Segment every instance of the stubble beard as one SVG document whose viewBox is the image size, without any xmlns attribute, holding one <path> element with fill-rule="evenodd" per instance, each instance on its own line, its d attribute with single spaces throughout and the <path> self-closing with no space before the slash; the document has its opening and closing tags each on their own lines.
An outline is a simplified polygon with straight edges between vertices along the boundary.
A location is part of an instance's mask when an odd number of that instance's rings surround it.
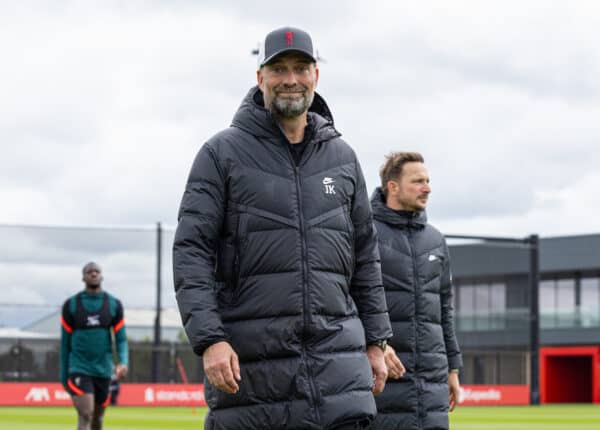
<svg viewBox="0 0 600 430">
<path fill-rule="evenodd" d="M 402 197 L 397 197 L 396 202 L 399 206 L 404 208 L 404 210 L 411 212 L 415 212 L 424 211 L 426 208 L 426 203 L 421 208 L 421 203 L 417 200 L 411 201 L 400 198 Z"/>
<path fill-rule="evenodd" d="M 297 117 L 308 111 L 314 99 L 314 92 L 309 93 L 307 89 L 303 88 L 304 93 L 301 97 L 296 99 L 284 97 L 280 97 L 278 92 L 276 95 L 271 104 L 271 109 L 277 116 L 288 119 Z M 285 92 L 284 90 L 279 92 Z"/>
</svg>

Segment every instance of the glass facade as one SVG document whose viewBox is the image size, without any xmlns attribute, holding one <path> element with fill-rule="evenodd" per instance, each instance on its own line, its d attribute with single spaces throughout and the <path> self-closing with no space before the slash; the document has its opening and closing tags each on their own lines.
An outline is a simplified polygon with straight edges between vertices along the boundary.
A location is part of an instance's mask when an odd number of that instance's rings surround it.
<svg viewBox="0 0 600 430">
<path fill-rule="evenodd" d="M 540 283 L 540 294 L 539 298 L 541 329 L 558 328 L 593 327 L 600 327 L 600 277 L 571 277 L 545 280 Z"/>
<path fill-rule="evenodd" d="M 579 313 L 580 325 L 583 327 L 600 327 L 600 278 L 581 278 L 580 291 L 580 300 Z"/>
<path fill-rule="evenodd" d="M 574 274 L 569 277 L 542 280 L 539 285 L 540 328 L 545 329 L 584 327 L 600 327 L 600 277 L 579 277 Z M 529 305 L 518 304 L 509 305 L 511 292 L 505 283 L 497 282 L 495 283 L 461 283 L 456 285 L 456 294 L 455 317 L 459 331 L 481 331 L 515 329 L 528 327 L 529 315 Z M 520 290 L 529 286 L 524 283 L 515 287 Z"/>
<path fill-rule="evenodd" d="M 507 316 L 506 283 L 497 283 L 465 284 L 457 286 L 459 299 L 455 308 L 455 312 L 458 330 L 465 331 L 496 330 L 507 328 Z"/>
</svg>

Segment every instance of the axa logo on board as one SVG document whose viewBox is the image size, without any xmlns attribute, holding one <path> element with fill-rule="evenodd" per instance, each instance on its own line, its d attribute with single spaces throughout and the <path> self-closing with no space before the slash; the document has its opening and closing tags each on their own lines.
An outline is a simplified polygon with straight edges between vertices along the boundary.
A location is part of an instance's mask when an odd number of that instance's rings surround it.
<svg viewBox="0 0 600 430">
<path fill-rule="evenodd" d="M 63 389 L 55 389 L 51 390 L 49 387 L 39 386 L 31 387 L 24 397 L 25 402 L 36 403 L 42 403 L 46 402 L 59 401 L 70 400 L 70 395 Z M 53 397 L 50 395 L 52 390 Z"/>
<path fill-rule="evenodd" d="M 50 401 L 50 396 L 49 391 L 47 387 L 32 387 L 28 392 L 25 397 L 25 401 L 30 402 L 39 402 Z"/>
</svg>

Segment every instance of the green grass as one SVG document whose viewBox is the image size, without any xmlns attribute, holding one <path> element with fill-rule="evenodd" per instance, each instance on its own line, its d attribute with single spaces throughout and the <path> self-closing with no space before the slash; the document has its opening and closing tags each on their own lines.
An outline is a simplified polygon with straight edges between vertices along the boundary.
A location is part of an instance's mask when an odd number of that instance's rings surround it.
<svg viewBox="0 0 600 430">
<path fill-rule="evenodd" d="M 600 405 L 589 405 L 547 405 L 536 407 L 527 406 L 515 407 L 500 406 L 494 407 L 459 407 L 450 414 L 451 430 L 564 430 L 600 430 Z"/>
<path fill-rule="evenodd" d="M 206 408 L 176 407 L 108 407 L 105 417 L 103 428 L 107 430 L 131 430 L 156 429 L 199 430 L 203 429 Z M 76 429 L 77 419 L 75 409 L 71 407 L 0 407 L 0 429 L 36 430 L 62 430 Z"/>
<path fill-rule="evenodd" d="M 600 405 L 546 405 L 539 407 L 459 407 L 450 416 L 451 430 L 600 430 Z M 157 407 L 138 408 L 130 407 L 114 407 L 108 409 L 105 419 L 104 430 L 136 430 L 153 429 L 202 430 L 206 408 L 179 407 L 175 408 Z M 73 407 L 0 407 L 0 428 L 5 429 L 34 430 L 61 430 L 76 429 L 76 416 Z"/>
</svg>

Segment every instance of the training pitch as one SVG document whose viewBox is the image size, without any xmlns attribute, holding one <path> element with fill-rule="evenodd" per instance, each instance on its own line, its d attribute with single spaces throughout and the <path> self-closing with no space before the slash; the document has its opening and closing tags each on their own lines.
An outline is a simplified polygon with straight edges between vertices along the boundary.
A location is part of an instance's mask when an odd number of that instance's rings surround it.
<svg viewBox="0 0 600 430">
<path fill-rule="evenodd" d="M 600 405 L 545 405 L 540 407 L 459 407 L 451 416 L 451 430 L 596 430 L 600 429 Z M 201 430 L 203 426 L 203 418 L 206 412 L 206 408 L 179 407 L 175 408 L 155 407 L 142 408 L 126 407 L 113 407 L 108 409 L 103 428 L 107 430 L 133 430 L 154 429 Z M 76 419 L 74 409 L 70 407 L 0 407 L 0 428 L 26 430 L 60 430 L 76 428 Z"/>
</svg>

